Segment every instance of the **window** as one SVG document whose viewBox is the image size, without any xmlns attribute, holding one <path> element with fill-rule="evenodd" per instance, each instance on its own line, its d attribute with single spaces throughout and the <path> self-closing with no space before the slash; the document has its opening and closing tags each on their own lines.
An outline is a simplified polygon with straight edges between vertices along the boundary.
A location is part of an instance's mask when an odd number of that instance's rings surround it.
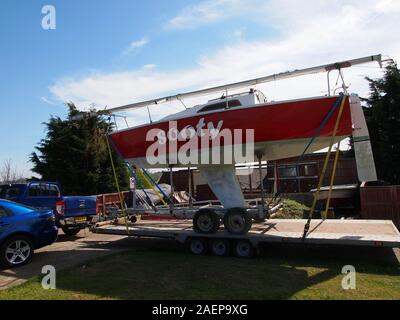
<svg viewBox="0 0 400 320">
<path fill-rule="evenodd" d="M 279 177 L 286 178 L 297 177 L 297 170 L 296 166 L 290 166 L 286 167 L 280 167 L 279 170 Z"/>
<path fill-rule="evenodd" d="M 4 208 L 0 206 L 0 218 L 3 218 L 9 216 L 9 215 L 8 211 Z"/>
<path fill-rule="evenodd" d="M 10 202 L 4 205 L 6 207 L 5 210 L 7 210 L 11 212 L 16 215 L 20 215 L 29 213 L 35 210 L 34 208 L 20 204 Z"/>
<path fill-rule="evenodd" d="M 31 197 L 59 197 L 60 191 L 57 185 L 53 184 L 33 184 L 35 185 L 31 185 L 28 191 L 28 195 Z"/>
<path fill-rule="evenodd" d="M 7 185 L 8 186 L 1 186 L 0 189 L 0 198 L 7 199 L 13 198 L 19 196 L 20 192 L 20 191 L 19 187 L 15 186 L 11 186 Z"/>
<path fill-rule="evenodd" d="M 28 194 L 31 197 L 38 197 L 43 196 L 43 189 L 41 185 L 32 185 L 29 187 Z"/>
<path fill-rule="evenodd" d="M 313 176 L 317 175 L 316 169 L 315 165 L 309 164 L 303 166 L 304 172 L 304 176 Z"/>
<path fill-rule="evenodd" d="M 54 197 L 58 197 L 60 196 L 60 192 L 58 187 L 55 185 L 49 185 L 48 196 Z"/>
<path fill-rule="evenodd" d="M 215 104 L 208 105 L 203 108 L 197 112 L 199 113 L 211 111 L 215 111 L 225 109 L 227 105 L 227 103 L 225 100 L 224 102 L 220 102 Z M 242 106 L 239 100 L 232 100 L 228 102 L 228 107 L 231 108 Z"/>
</svg>

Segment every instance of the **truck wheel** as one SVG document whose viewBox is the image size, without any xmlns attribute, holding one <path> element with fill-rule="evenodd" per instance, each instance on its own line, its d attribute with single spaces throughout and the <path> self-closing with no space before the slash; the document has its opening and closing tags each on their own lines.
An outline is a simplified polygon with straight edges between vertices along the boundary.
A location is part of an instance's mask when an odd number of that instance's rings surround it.
<svg viewBox="0 0 400 320">
<path fill-rule="evenodd" d="M 255 248 L 253 246 L 249 241 L 243 240 L 239 240 L 235 242 L 234 247 L 234 255 L 239 258 L 249 258 L 253 256 L 255 252 Z"/>
<path fill-rule="evenodd" d="M 189 244 L 191 252 L 196 255 L 205 255 L 207 251 L 207 243 L 205 240 L 196 238 L 190 240 Z"/>
<path fill-rule="evenodd" d="M 229 241 L 221 239 L 215 239 L 211 241 L 210 248 L 211 252 L 213 255 L 222 257 L 224 256 L 228 256 L 230 251 Z"/>
<path fill-rule="evenodd" d="M 220 224 L 220 220 L 218 216 L 213 210 L 207 209 L 203 209 L 198 211 L 195 215 L 193 219 L 193 229 L 196 233 L 209 234 L 214 234 L 218 231 Z"/>
<path fill-rule="evenodd" d="M 71 236 L 76 236 L 80 231 L 80 229 L 70 229 L 62 228 L 62 231 L 66 234 L 64 235 Z"/>
<path fill-rule="evenodd" d="M 243 235 L 247 233 L 251 229 L 252 223 L 252 219 L 249 214 L 245 209 L 241 208 L 234 208 L 228 210 L 224 217 L 224 225 L 226 230 L 230 233 L 236 235 Z"/>
<path fill-rule="evenodd" d="M 32 257 L 34 252 L 34 248 L 32 243 L 30 239 L 25 236 L 15 236 L 9 239 L 4 242 L 0 249 L 0 264 L 10 268 L 14 267 L 18 267 L 22 266 L 26 264 L 30 261 Z"/>
</svg>

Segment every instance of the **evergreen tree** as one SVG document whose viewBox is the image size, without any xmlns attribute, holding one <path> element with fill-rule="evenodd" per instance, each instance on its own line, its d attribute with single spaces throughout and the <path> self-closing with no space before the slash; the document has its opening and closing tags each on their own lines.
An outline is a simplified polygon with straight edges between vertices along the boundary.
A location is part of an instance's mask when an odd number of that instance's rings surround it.
<svg viewBox="0 0 400 320">
<path fill-rule="evenodd" d="M 92 195 L 116 192 L 116 188 L 105 136 L 112 131 L 114 125 L 92 111 L 88 113 L 78 111 L 73 103 L 68 103 L 69 111 L 67 120 L 63 120 L 58 117 L 52 117 L 46 125 L 47 129 L 46 137 L 35 147 L 36 151 L 31 154 L 31 161 L 33 165 L 32 171 L 41 175 L 43 181 L 56 181 L 60 183 L 65 194 L 72 195 Z M 129 185 L 128 173 L 121 159 L 112 151 L 121 190 L 127 189 Z M 75 120 L 75 116 L 81 116 L 79 120 Z"/>
<path fill-rule="evenodd" d="M 387 66 L 383 79 L 374 80 L 367 77 L 370 87 L 370 97 L 366 99 L 367 105 L 364 109 L 365 114 L 370 133 L 375 162 L 379 179 L 395 184 L 400 184 L 400 71 L 394 62 Z"/>
</svg>

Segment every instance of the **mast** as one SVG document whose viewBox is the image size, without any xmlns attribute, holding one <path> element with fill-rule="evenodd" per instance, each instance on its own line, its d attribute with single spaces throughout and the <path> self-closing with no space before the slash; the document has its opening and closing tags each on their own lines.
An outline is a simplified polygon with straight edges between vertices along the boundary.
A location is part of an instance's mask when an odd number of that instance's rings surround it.
<svg viewBox="0 0 400 320">
<path fill-rule="evenodd" d="M 183 93 L 178 94 L 131 104 L 113 108 L 98 112 L 109 114 L 121 111 L 146 107 L 162 103 L 181 100 L 189 97 L 223 91 L 258 85 L 257 84 L 265 83 L 297 77 L 312 74 L 324 72 L 330 72 L 333 70 L 339 70 L 357 65 L 373 62 L 378 62 L 382 68 L 382 55 L 374 55 L 361 58 L 323 65 L 304 69 L 299 69 L 248 80 L 224 85 Z"/>
</svg>

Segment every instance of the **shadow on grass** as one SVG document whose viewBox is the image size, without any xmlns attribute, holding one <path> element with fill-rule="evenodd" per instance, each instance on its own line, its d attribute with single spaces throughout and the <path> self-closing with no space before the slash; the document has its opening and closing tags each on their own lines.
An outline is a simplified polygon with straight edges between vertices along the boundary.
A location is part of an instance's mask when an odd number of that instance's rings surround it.
<svg viewBox="0 0 400 320">
<path fill-rule="evenodd" d="M 127 299 L 287 299 L 304 290 L 331 280 L 334 294 L 341 291 L 341 271 L 344 265 L 353 265 L 361 273 L 383 276 L 399 276 L 399 263 L 391 249 L 382 248 L 293 246 L 276 245 L 263 247 L 258 258 L 245 260 L 230 257 L 224 258 L 208 256 L 193 256 L 185 250 L 185 246 L 169 240 L 143 239 L 130 239 L 117 240 L 112 245 L 132 249 L 125 252 L 92 260 L 83 266 L 67 270 L 59 274 L 57 280 L 57 288 L 69 292 L 76 292 L 80 294 L 102 298 Z M 314 297 L 312 292 L 309 298 L 324 298 L 319 291 Z M 326 286 L 326 298 L 330 298 L 330 286 Z M 94 244 L 87 242 L 88 250 Z"/>
<path fill-rule="evenodd" d="M 45 299 L 58 298 L 70 299 L 85 298 L 143 299 L 288 299 L 305 290 L 323 284 L 327 290 L 325 298 L 336 297 L 341 288 L 341 270 L 344 265 L 353 265 L 359 273 L 383 276 L 399 276 L 399 263 L 392 249 L 384 248 L 355 247 L 267 245 L 261 248 L 259 256 L 254 259 L 244 260 L 231 257 L 223 258 L 207 256 L 200 257 L 191 255 L 183 245 L 171 240 L 125 238 L 120 240 L 96 242 L 90 239 L 81 238 L 79 242 L 79 250 L 71 250 L 62 244 L 74 239 L 66 236 L 60 239 L 61 246 L 55 250 L 38 252 L 31 263 L 21 268 L 10 270 L 0 270 L 0 276 L 13 276 L 17 279 L 27 279 L 41 274 L 42 265 L 50 264 L 57 267 L 57 289 L 55 293 L 37 289 L 33 298 Z M 317 296 L 310 293 L 309 298 L 321 298 L 321 287 Z M 325 286 L 325 282 L 333 282 L 330 286 Z M 335 291 L 331 296 L 329 290 Z M 19 291 L 21 286 L 14 289 Z M 68 269 L 60 271 L 63 267 Z"/>
</svg>

